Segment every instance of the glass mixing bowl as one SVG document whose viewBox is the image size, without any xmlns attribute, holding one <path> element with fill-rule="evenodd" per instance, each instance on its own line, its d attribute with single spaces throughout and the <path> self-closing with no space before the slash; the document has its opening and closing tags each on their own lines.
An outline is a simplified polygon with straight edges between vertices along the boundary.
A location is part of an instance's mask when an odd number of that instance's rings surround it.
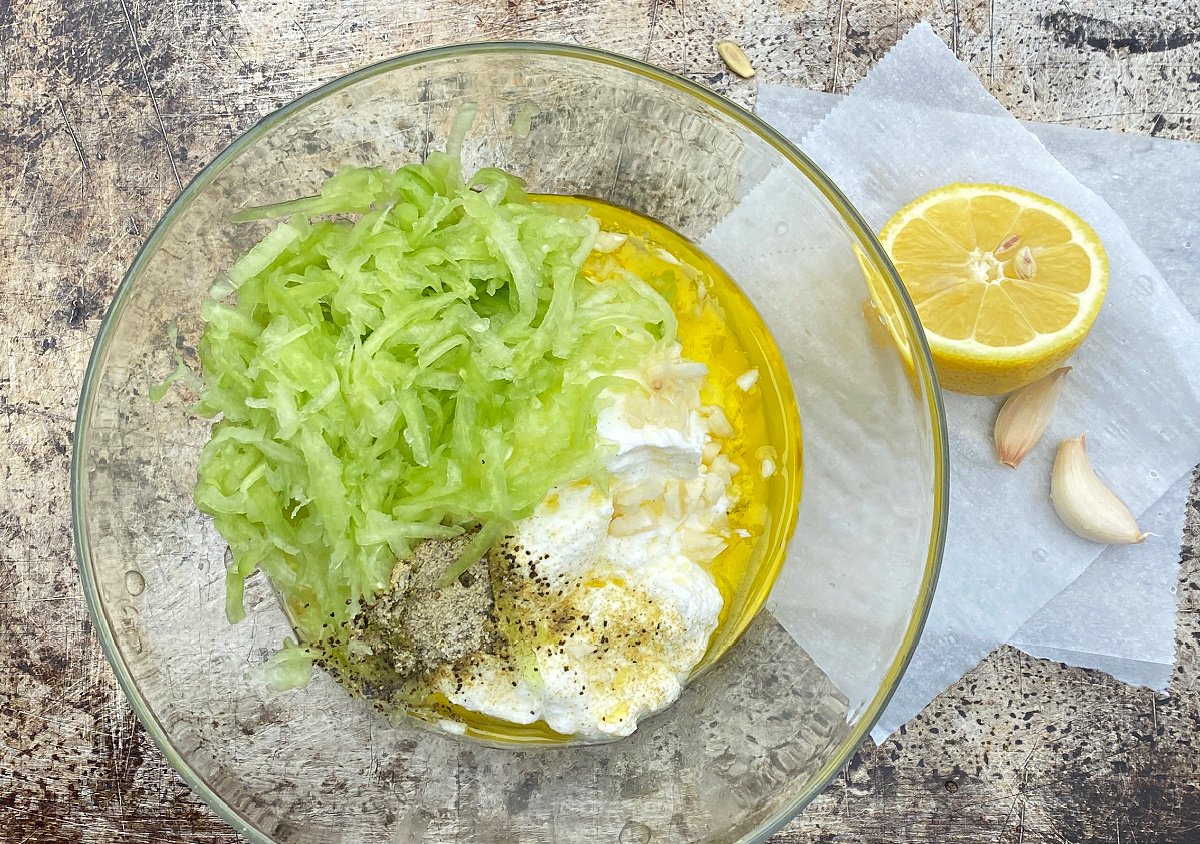
<svg viewBox="0 0 1200 844">
<path fill-rule="evenodd" d="M 430 50 L 375 65 L 325 86 L 263 120 L 213 161 L 179 197 L 135 260 L 101 328 L 81 396 L 73 464 L 73 516 L 81 576 L 100 640 L 138 716 L 173 765 L 210 805 L 252 841 L 665 842 L 762 840 L 802 809 L 846 762 L 886 704 L 914 648 L 930 601 L 942 547 L 947 490 L 944 419 L 920 325 L 891 265 L 859 215 L 811 161 L 758 119 L 697 85 L 636 61 L 581 48 L 531 43 L 487 43 Z M 784 354 L 803 425 L 803 492 L 795 535 L 767 604 L 729 653 L 690 684 L 679 701 L 622 741 L 587 747 L 498 747 L 387 719 L 319 672 L 308 689 L 272 694 L 254 671 L 290 632 L 283 614 L 261 577 L 247 585 L 248 620 L 233 627 L 224 618 L 225 545 L 191 501 L 197 460 L 209 426 L 190 412 L 186 389 L 151 402 L 150 387 L 195 353 L 200 306 L 210 285 L 263 230 L 229 223 L 231 213 L 247 206 L 309 194 L 340 165 L 400 165 L 443 145 L 453 117 L 467 100 L 479 107 L 464 153 L 466 167 L 501 166 L 525 178 L 532 192 L 592 195 L 652 216 L 704 246 L 753 300 Z"/>
</svg>

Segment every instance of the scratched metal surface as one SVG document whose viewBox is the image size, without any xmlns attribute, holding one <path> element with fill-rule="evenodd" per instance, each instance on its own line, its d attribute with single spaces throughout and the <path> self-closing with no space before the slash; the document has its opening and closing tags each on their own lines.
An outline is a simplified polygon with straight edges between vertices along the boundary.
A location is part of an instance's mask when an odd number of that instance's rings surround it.
<svg viewBox="0 0 1200 844">
<path fill-rule="evenodd" d="M 230 842 L 238 840 L 175 776 L 130 713 L 93 636 L 73 563 L 67 490 L 74 408 L 86 360 L 104 308 L 137 248 L 182 185 L 241 131 L 293 97 L 360 65 L 420 46 L 490 37 L 535 37 L 593 44 L 648 59 L 752 104 L 755 83 L 732 79 L 711 49 L 716 37 L 744 43 L 762 78 L 834 92 L 847 90 L 919 16 L 925 16 L 998 98 L 1023 118 L 1200 140 L 1200 16 L 1193 0 L 1122 0 L 1019 3 L 1011 0 L 726 0 L 347 0 L 343 3 L 224 0 L 141 4 L 135 0 L 0 0 L 0 470 L 0 842 Z M 1179 586 L 1178 667 L 1168 695 L 1161 696 L 1001 648 L 880 748 L 868 742 L 824 795 L 774 839 L 779 842 L 1200 842 L 1200 704 L 1196 692 L 1200 669 L 1200 514 L 1193 494 Z"/>
</svg>

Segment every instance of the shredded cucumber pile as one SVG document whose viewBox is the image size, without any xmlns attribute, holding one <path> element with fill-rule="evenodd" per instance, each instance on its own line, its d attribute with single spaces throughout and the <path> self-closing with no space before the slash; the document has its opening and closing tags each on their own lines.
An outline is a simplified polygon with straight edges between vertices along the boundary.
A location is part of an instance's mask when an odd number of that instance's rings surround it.
<svg viewBox="0 0 1200 844">
<path fill-rule="evenodd" d="M 675 317 L 664 295 L 630 275 L 594 282 L 580 272 L 598 234 L 597 221 L 530 200 L 518 179 L 498 169 L 483 169 L 468 180 L 461 173 L 457 149 L 465 128 L 458 125 L 447 153 L 432 153 L 425 163 L 397 169 L 343 169 L 324 183 L 320 195 L 244 213 L 240 219 L 288 216 L 234 265 L 203 307 L 205 330 L 199 349 L 204 385 L 198 410 L 217 420 L 201 456 L 195 500 L 230 546 L 233 561 L 227 573 L 227 615 L 240 621 L 244 579 L 258 568 L 267 573 L 289 606 L 302 645 L 330 649 L 343 641 L 342 623 L 389 583 L 393 564 L 426 537 L 450 537 L 480 527 L 459 568 L 472 564 L 513 520 L 527 516 L 555 485 L 589 477 L 603 484 L 606 452 L 597 442 L 595 422 L 602 391 L 632 383 L 615 376 L 676 335 Z"/>
</svg>

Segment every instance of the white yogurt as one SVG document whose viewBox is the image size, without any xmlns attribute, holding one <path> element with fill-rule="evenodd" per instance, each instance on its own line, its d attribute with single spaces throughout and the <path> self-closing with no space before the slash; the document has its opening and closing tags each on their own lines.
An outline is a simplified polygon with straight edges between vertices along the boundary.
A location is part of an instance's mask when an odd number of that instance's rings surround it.
<svg viewBox="0 0 1200 844">
<path fill-rule="evenodd" d="M 726 547 L 729 478 L 736 469 L 714 446 L 709 410 L 701 406 L 700 391 L 706 371 L 703 365 L 682 359 L 677 344 L 636 372 L 620 373 L 641 382 L 646 390 L 604 396 L 611 403 L 599 413 L 597 431 L 616 450 L 609 462 L 610 488 L 607 496 L 587 482 L 555 489 L 530 517 L 515 525 L 511 545 L 521 562 L 531 561 L 542 599 L 527 604 L 539 632 L 524 659 L 484 658 L 467 677 L 443 675 L 437 682 L 452 703 L 521 725 L 544 719 L 553 730 L 593 741 L 632 734 L 640 719 L 666 707 L 678 697 L 690 671 L 704 655 L 724 602 L 705 566 Z"/>
</svg>

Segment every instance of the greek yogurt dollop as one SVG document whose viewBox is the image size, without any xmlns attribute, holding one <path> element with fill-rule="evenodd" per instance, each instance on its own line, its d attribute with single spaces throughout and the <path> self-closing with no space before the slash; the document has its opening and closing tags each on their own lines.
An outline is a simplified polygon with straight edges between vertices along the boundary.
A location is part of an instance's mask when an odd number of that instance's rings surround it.
<svg viewBox="0 0 1200 844">
<path fill-rule="evenodd" d="M 640 720 L 677 700 L 691 669 L 703 658 L 724 602 L 707 566 L 727 545 L 731 479 L 738 469 L 721 451 L 721 439 L 732 432 L 721 410 L 702 405 L 700 393 L 707 371 L 703 365 L 683 358 L 677 343 L 636 371 L 620 373 L 643 387 L 605 394 L 607 405 L 598 416 L 597 433 L 615 452 L 609 461 L 610 483 L 606 494 L 588 481 L 554 489 L 530 517 L 516 524 L 503 552 L 508 576 L 498 585 L 498 611 L 514 644 L 509 654 L 483 656 L 472 668 L 440 674 L 436 685 L 453 703 L 477 712 L 523 725 L 543 719 L 555 731 L 591 741 L 630 735 Z"/>
</svg>

